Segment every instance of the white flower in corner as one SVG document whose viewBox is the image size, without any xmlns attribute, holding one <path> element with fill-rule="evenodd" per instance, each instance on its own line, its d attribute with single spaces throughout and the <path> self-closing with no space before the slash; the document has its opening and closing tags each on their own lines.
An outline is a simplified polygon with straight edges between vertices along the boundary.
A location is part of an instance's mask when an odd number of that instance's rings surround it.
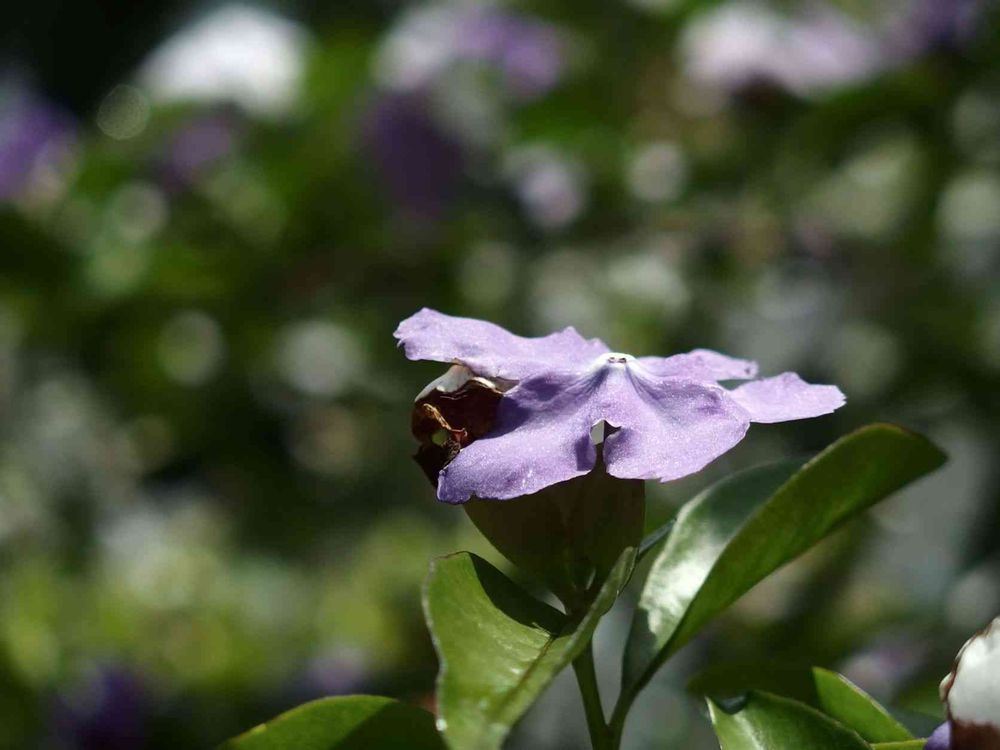
<svg viewBox="0 0 1000 750">
<path fill-rule="evenodd" d="M 991 625 L 968 641 L 958 655 L 954 669 L 941 685 L 942 698 L 947 705 L 949 722 L 928 744 L 928 748 L 954 750 L 1000 750 L 1000 616 Z"/>
</svg>

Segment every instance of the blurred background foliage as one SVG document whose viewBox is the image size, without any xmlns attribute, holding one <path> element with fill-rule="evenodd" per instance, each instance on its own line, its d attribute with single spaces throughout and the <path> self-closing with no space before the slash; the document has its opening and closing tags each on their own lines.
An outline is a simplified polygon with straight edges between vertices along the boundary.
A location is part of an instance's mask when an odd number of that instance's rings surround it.
<svg viewBox="0 0 1000 750">
<path fill-rule="evenodd" d="M 1000 275 L 1000 26 L 991 0 L 773 0 L 529 0 L 507 4 L 373 0 L 244 4 L 165 0 L 128 4 L 39 0 L 3 10 L 0 108 L 0 748 L 203 748 L 310 697 L 351 692 L 385 693 L 431 706 L 435 660 L 420 614 L 419 588 L 430 557 L 464 547 L 489 555 L 460 510 L 439 505 L 409 455 L 408 404 L 439 367 L 406 363 L 390 337 L 397 321 L 424 305 L 496 321 L 526 335 L 569 325 L 634 354 L 662 354 L 702 346 L 760 360 L 764 374 L 790 369 L 847 391 L 849 407 L 819 421 L 755 428 L 745 444 L 695 479 L 650 488 L 649 524 L 660 522 L 709 480 L 745 464 L 816 449 L 861 423 L 884 418 L 927 432 L 951 453 L 951 464 L 754 591 L 647 690 L 628 729 L 626 748 L 714 748 L 709 727 L 683 686 L 693 672 L 727 660 L 814 663 L 842 670 L 881 700 L 936 713 L 935 687 L 959 644 L 1000 609 Z M 520 727 L 512 748 L 579 748 L 586 739 L 572 678 L 559 682 Z M 598 635 L 598 660 L 611 694 L 627 615 L 615 609 Z"/>
</svg>

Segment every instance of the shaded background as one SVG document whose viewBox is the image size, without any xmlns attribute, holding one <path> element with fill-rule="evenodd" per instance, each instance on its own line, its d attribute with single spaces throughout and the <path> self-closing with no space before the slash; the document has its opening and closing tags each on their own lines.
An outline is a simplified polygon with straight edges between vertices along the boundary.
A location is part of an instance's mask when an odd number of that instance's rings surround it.
<svg viewBox="0 0 1000 750">
<path fill-rule="evenodd" d="M 166 0 L 127 4 L 38 0 L 4 10 L 0 48 L 0 748 L 205 748 L 307 698 L 349 692 L 383 693 L 431 706 L 435 659 L 421 619 L 418 590 L 430 557 L 465 547 L 492 556 L 458 509 L 438 505 L 414 463 L 407 427 L 410 399 L 440 368 L 406 363 L 390 337 L 397 321 L 423 306 L 494 320 L 526 335 L 570 325 L 633 354 L 662 354 L 703 346 L 759 360 L 765 375 L 793 368 L 812 381 L 839 383 L 850 402 L 832 417 L 754 429 L 744 444 L 694 479 L 649 488 L 651 526 L 709 481 L 739 466 L 818 448 L 862 423 L 885 418 L 929 433 L 952 454 L 949 467 L 902 494 L 751 593 L 646 690 L 627 729 L 626 748 L 714 748 L 708 724 L 683 686 L 694 671 L 732 658 L 815 663 L 841 670 L 878 697 L 912 709 L 937 713 L 936 685 L 963 639 L 1000 610 L 1000 485 L 995 457 L 1000 439 L 1000 46 L 995 5 L 986 0 L 768 1 L 529 0 L 511 5 L 373 0 L 248 5 Z M 572 677 L 563 677 L 519 727 L 511 748 L 586 747 L 585 727 Z M 610 700 L 628 608 L 617 607 L 598 633 L 598 658 Z"/>
</svg>

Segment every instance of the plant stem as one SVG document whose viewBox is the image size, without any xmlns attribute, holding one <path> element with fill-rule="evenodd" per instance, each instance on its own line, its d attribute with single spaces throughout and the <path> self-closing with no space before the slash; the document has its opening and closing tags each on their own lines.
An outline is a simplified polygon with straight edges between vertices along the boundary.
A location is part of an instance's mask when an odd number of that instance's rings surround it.
<svg viewBox="0 0 1000 750">
<path fill-rule="evenodd" d="M 631 697 L 627 695 L 623 692 L 614 708 L 609 722 L 608 729 L 611 739 L 611 748 L 616 749 L 620 746 L 624 728 L 625 721 L 631 704 Z"/>
<path fill-rule="evenodd" d="M 592 642 L 588 642 L 584 651 L 574 660 L 573 665 L 582 697 L 593 750 L 615 750 L 617 744 L 613 743 L 611 731 L 606 723 L 597 682 L 593 657 Z"/>
</svg>

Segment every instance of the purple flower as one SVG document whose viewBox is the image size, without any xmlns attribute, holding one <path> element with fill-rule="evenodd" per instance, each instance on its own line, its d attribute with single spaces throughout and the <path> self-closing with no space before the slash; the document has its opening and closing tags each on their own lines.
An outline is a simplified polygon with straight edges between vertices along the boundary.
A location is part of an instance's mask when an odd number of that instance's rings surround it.
<svg viewBox="0 0 1000 750">
<path fill-rule="evenodd" d="M 603 425 L 603 459 L 609 473 L 617 478 L 673 480 L 696 472 L 741 441 L 752 422 L 770 423 L 826 415 L 843 405 L 845 398 L 837 387 L 809 385 L 792 373 L 750 382 L 729 391 L 719 381 L 746 380 L 756 376 L 757 364 L 702 349 L 669 357 L 639 357 L 613 352 L 601 340 L 582 338 L 572 327 L 541 338 L 522 338 L 488 322 L 449 316 L 425 308 L 401 323 L 395 333 L 409 359 L 461 364 L 480 377 L 516 383 L 500 399 L 492 431 L 465 446 L 439 474 L 438 499 L 456 504 L 472 498 L 507 499 L 533 493 L 543 488 L 591 472 L 598 458 L 592 431 Z"/>
<path fill-rule="evenodd" d="M 938 727 L 929 739 L 923 750 L 950 750 L 951 746 L 951 733 L 949 724 L 945 723 Z"/>
<path fill-rule="evenodd" d="M 987 8 L 983 0 L 911 0 L 889 23 L 887 51 L 904 63 L 927 52 L 939 49 L 953 49 L 963 47 L 975 34 L 977 25 Z"/>
<path fill-rule="evenodd" d="M 148 698 L 141 680 L 130 670 L 118 665 L 109 665 L 96 670 L 72 690 L 59 696 L 53 707 L 52 725 L 62 743 L 58 746 L 80 750 L 136 750 L 144 746 L 147 738 Z"/>
<path fill-rule="evenodd" d="M 379 97 L 369 109 L 363 123 L 365 144 L 386 190 L 398 207 L 410 215 L 423 219 L 438 219 L 456 197 L 464 170 L 464 161 L 462 147 L 434 121 L 424 99 L 418 95 L 389 94 Z"/>
<path fill-rule="evenodd" d="M 166 145 L 162 167 L 164 179 L 170 189 L 193 184 L 214 165 L 231 154 L 235 147 L 238 134 L 236 118 L 223 112 L 195 118 L 174 132 Z"/>
<path fill-rule="evenodd" d="M 465 7 L 454 4 L 430 4 L 407 13 L 382 44 L 377 65 L 381 81 L 396 90 L 415 91 L 449 86 L 454 82 L 450 72 L 468 62 L 499 74 L 505 92 L 518 99 L 531 100 L 547 93 L 559 83 L 566 69 L 566 42 L 559 28 L 530 15 L 488 5 Z"/>
<path fill-rule="evenodd" d="M 0 201 L 14 197 L 28 186 L 36 169 L 47 162 L 57 161 L 60 153 L 72 140 L 72 130 L 68 116 L 44 99 L 24 91 L 16 90 L 7 95 L 4 101 L 0 101 Z"/>
<path fill-rule="evenodd" d="M 350 649 L 340 649 L 312 658 L 282 693 L 282 710 L 306 702 L 322 697 L 372 692 L 373 677 L 366 655 L 362 652 Z"/>
<path fill-rule="evenodd" d="M 457 57 L 494 65 L 502 72 L 506 88 L 513 94 L 522 98 L 534 98 L 552 89 L 560 80 L 564 67 L 564 49 L 559 33 L 554 27 L 527 17 L 494 8 L 472 9 L 459 19 L 455 31 L 455 52 Z"/>
</svg>

